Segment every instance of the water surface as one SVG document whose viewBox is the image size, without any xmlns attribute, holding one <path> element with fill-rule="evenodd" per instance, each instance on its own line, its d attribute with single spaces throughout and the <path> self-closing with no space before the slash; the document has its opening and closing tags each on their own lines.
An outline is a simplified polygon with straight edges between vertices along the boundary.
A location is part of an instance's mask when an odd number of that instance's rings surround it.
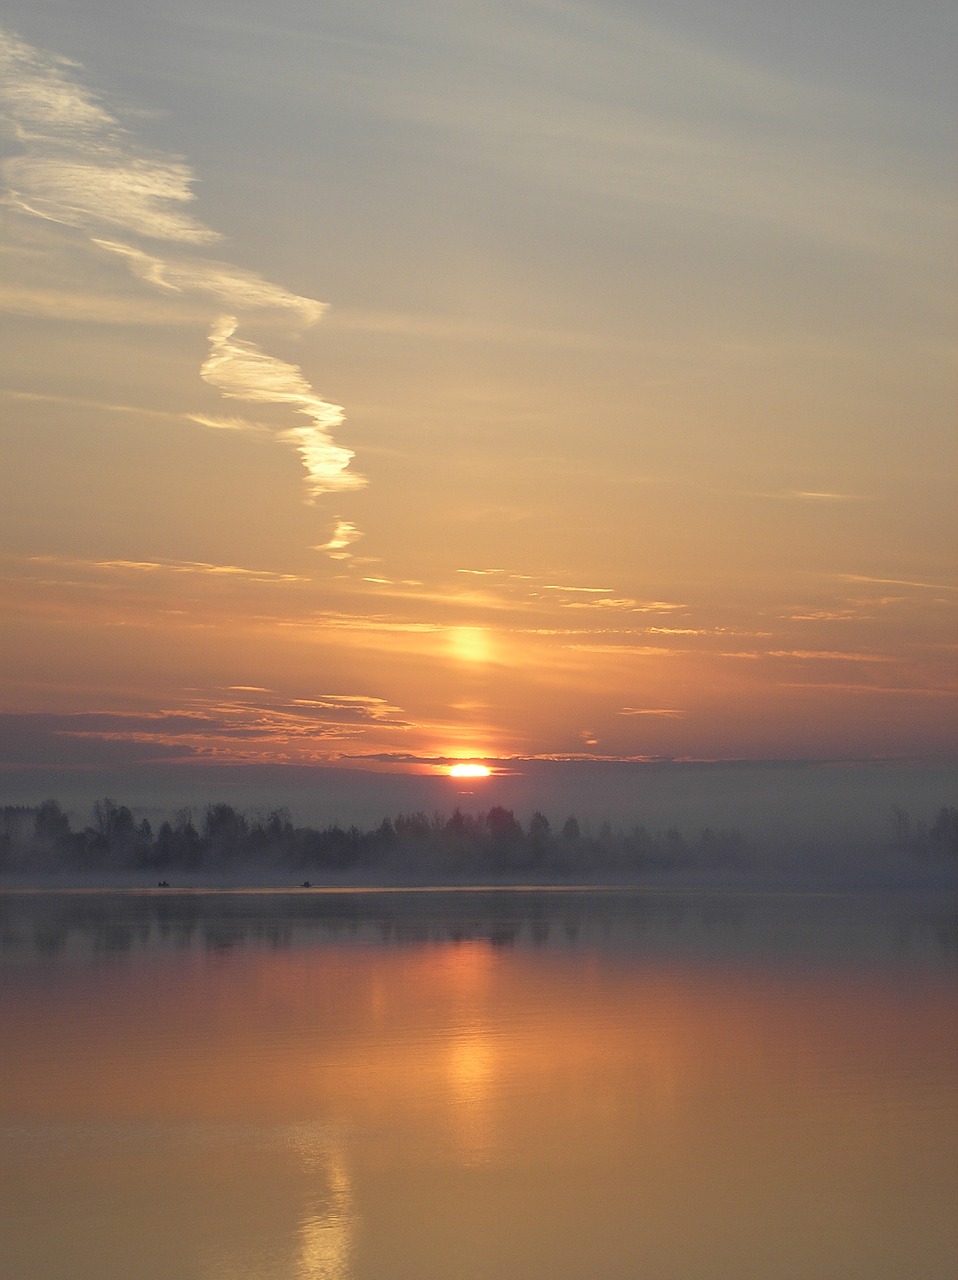
<svg viewBox="0 0 958 1280">
<path fill-rule="evenodd" d="M 31 1280 L 179 1277 L 183 1280 L 634 1280 L 954 1280 L 958 1261 L 958 909 L 949 898 L 622 892 L 186 893 L 0 894 L 0 1168 L 4 1206 L 0 1274 Z"/>
</svg>

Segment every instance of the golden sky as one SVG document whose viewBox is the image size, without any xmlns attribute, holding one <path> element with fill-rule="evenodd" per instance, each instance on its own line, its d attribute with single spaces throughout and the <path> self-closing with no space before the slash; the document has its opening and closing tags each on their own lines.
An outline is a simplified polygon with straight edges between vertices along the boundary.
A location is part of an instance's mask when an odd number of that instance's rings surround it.
<svg viewBox="0 0 958 1280">
<path fill-rule="evenodd" d="M 256 5 L 239 0 L 163 4 L 12 0 L 0 36 L 0 432 L 0 763 L 7 777 L 58 765 L 94 770 L 103 759 L 437 769 L 463 757 L 514 770 L 535 759 L 952 760 L 956 746 L 955 293 L 954 17 L 932 0 L 902 8 L 885 0 L 771 13 L 749 0 L 716 6 L 541 0 Z"/>
</svg>

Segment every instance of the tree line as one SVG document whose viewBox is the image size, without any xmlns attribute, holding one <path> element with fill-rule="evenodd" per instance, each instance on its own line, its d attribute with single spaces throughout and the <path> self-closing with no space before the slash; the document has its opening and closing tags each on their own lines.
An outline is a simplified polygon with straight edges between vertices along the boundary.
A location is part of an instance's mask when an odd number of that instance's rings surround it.
<svg viewBox="0 0 958 1280">
<path fill-rule="evenodd" d="M 739 832 L 705 828 L 691 840 L 674 828 L 653 832 L 638 824 L 623 832 L 605 823 L 595 832 L 584 830 L 572 815 L 557 829 L 538 811 L 524 827 L 512 811 L 497 805 L 476 816 L 457 809 L 450 815 L 416 813 L 387 818 L 370 830 L 332 825 L 320 829 L 294 825 L 285 808 L 247 814 L 226 803 L 209 804 L 198 818 L 184 808 L 156 828 L 145 818 L 138 820 L 130 808 L 106 797 L 93 805 L 90 824 L 76 832 L 58 802 L 50 799 L 39 805 L 0 807 L 0 871 L 15 874 L 148 871 L 157 875 L 240 872 L 250 867 L 305 876 L 368 871 L 415 876 L 575 875 L 596 872 L 629 875 L 688 867 L 721 869 L 748 866 L 753 853 Z M 900 808 L 892 811 L 889 847 L 906 853 L 958 857 L 958 809 L 942 807 L 931 824 L 913 823 Z"/>
<path fill-rule="evenodd" d="M 641 826 L 615 832 L 607 822 L 596 832 L 585 831 L 573 815 L 555 830 L 545 815 L 536 811 L 524 827 L 511 810 L 497 805 L 476 816 L 457 809 L 450 815 L 415 813 L 388 818 L 372 829 L 331 825 L 321 829 L 294 825 L 286 809 L 247 814 L 226 803 L 209 804 L 199 817 L 185 808 L 155 828 L 146 818 L 138 820 L 130 808 L 107 798 L 94 803 L 90 824 L 75 832 L 63 808 L 52 798 L 35 807 L 9 806 L 0 810 L 0 870 L 12 873 L 71 871 L 103 872 L 148 870 L 159 875 L 208 871 L 222 872 L 254 865 L 306 875 L 378 869 L 394 873 L 487 875 L 547 872 L 561 874 L 599 870 L 631 871 L 705 863 L 716 866 L 741 865 L 748 861 L 748 844 L 738 832 L 705 829 L 691 841 L 675 829 L 654 833 Z"/>
</svg>

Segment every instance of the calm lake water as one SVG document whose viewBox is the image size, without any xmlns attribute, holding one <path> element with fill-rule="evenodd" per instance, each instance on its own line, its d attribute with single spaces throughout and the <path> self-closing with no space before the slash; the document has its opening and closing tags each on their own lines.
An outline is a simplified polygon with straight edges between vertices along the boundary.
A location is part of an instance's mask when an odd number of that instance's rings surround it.
<svg viewBox="0 0 958 1280">
<path fill-rule="evenodd" d="M 28 1280 L 652 1280 L 954 1280 L 958 1266 L 958 905 L 947 897 L 680 894 L 633 891 L 185 893 L 0 893 L 0 1276 Z"/>
</svg>

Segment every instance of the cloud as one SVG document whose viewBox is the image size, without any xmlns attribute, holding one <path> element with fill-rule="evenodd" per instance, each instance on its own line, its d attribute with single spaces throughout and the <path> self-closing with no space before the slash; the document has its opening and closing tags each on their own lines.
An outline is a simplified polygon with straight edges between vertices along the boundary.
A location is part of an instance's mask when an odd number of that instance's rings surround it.
<svg viewBox="0 0 958 1280">
<path fill-rule="evenodd" d="M 157 239 L 202 244 L 218 236 L 169 206 L 194 199 L 189 187 L 193 178 L 186 164 L 138 156 L 113 158 L 106 154 L 96 162 L 70 162 L 55 156 L 17 157 L 7 161 L 4 166 L 14 200 L 23 210 L 62 224 L 88 229 L 104 223 Z"/>
<path fill-rule="evenodd" d="M 181 159 L 152 152 L 139 146 L 127 131 L 72 75 L 73 64 L 41 51 L 0 30 L 0 107 L 23 153 L 4 160 L 3 173 L 10 189 L 9 201 L 28 213 L 86 231 L 105 226 L 177 243 L 203 244 L 220 238 L 185 211 L 193 199 L 191 170 Z"/>
<path fill-rule="evenodd" d="M 233 697 L 206 695 L 184 700 L 183 706 L 136 712 L 103 710 L 74 713 L 0 713 L 0 767 L 28 767 L 49 764 L 109 763 L 114 761 L 207 759 L 223 762 L 288 760 L 303 763 L 327 762 L 336 755 L 332 744 L 350 740 L 360 743 L 366 734 L 403 733 L 411 726 L 399 709 L 382 698 L 363 694 L 330 694 L 311 699 L 286 700 L 258 687 L 234 686 L 225 691 Z"/>
<path fill-rule="evenodd" d="M 0 771 L 51 767 L 77 767 L 86 768 L 169 759 L 187 758 L 193 754 L 188 745 L 171 746 L 128 738 L 120 740 L 110 735 L 120 721 L 119 716 L 90 714 L 26 713 L 0 712 Z M 123 721 L 123 727 L 131 730 L 133 722 Z"/>
<path fill-rule="evenodd" d="M 457 573 L 466 575 L 477 576 L 500 576 L 505 578 L 521 580 L 529 580 L 530 575 L 519 574 L 515 574 L 503 568 L 494 567 L 478 569 L 460 568 L 456 570 Z"/>
<path fill-rule="evenodd" d="M 346 549 L 362 535 L 361 531 L 352 523 L 344 520 L 338 520 L 333 533 L 328 542 L 314 546 L 313 550 L 328 552 L 331 558 L 343 560 L 350 558 L 351 553 Z M 365 582 L 386 583 L 387 580 L 380 579 L 364 578 Z"/>
<path fill-rule="evenodd" d="M 640 600 L 630 597 L 614 596 L 603 594 L 612 589 L 549 587 L 543 589 L 559 593 L 565 592 L 592 593 L 591 598 L 558 599 L 554 602 L 564 609 L 581 610 L 615 611 L 630 613 L 667 613 L 687 609 L 684 603 L 655 600 Z"/>
<path fill-rule="evenodd" d="M 499 567 L 486 568 L 457 568 L 457 574 L 492 579 L 495 588 L 508 594 L 509 600 L 498 599 L 491 593 L 455 598 L 479 604 L 484 603 L 502 608 L 527 608 L 531 605 L 565 609 L 633 613 L 665 613 L 688 609 L 687 605 L 680 602 L 657 600 L 644 600 L 613 594 L 617 588 L 572 584 L 543 580 L 540 576 L 515 572 Z"/>
<path fill-rule="evenodd" d="M 852 621 L 858 619 L 861 615 L 861 609 L 849 607 L 840 609 L 812 609 L 802 612 L 796 612 L 784 615 L 788 621 L 799 622 L 840 621 Z"/>
<path fill-rule="evenodd" d="M 301 708 L 307 711 L 320 710 L 326 712 L 339 719 L 368 721 L 406 727 L 407 721 L 395 718 L 401 715 L 400 710 L 383 698 L 364 695 L 342 695 L 333 694 L 319 696 L 315 698 L 297 698 L 290 701 L 289 706 L 297 710 Z"/>
<path fill-rule="evenodd" d="M 879 577 L 844 573 L 831 575 L 843 581 L 867 584 L 899 586 L 925 590 L 943 591 L 951 593 L 958 592 L 958 587 L 953 583 L 941 583 L 916 580 Z"/>
<path fill-rule="evenodd" d="M 834 491 L 786 490 L 776 491 L 760 491 L 742 490 L 741 496 L 783 501 L 821 502 L 828 503 L 860 502 L 869 500 L 863 495 L 843 493 Z"/>
<path fill-rule="evenodd" d="M 570 651 L 581 653 L 600 654 L 613 656 L 636 655 L 646 657 L 677 657 L 689 651 L 684 649 L 661 646 L 624 643 L 608 643 L 597 641 L 594 642 L 571 643 L 565 646 Z"/>
<path fill-rule="evenodd" d="M 793 498 L 797 500 L 835 502 L 848 502 L 863 501 L 862 496 L 837 492 L 821 491 L 795 491 L 781 496 Z"/>
<path fill-rule="evenodd" d="M 617 714 L 629 717 L 650 717 L 673 718 L 684 718 L 686 714 L 684 710 L 672 708 L 639 708 L 626 706 L 621 708 Z"/>
<path fill-rule="evenodd" d="M 190 413 L 185 415 L 187 420 L 214 430 L 234 431 L 257 435 L 272 435 L 271 430 L 264 424 L 234 416 L 227 417 L 197 413 Z"/>
<path fill-rule="evenodd" d="M 318 321 L 328 307 L 324 302 L 294 294 L 256 274 L 219 261 L 203 259 L 161 259 L 126 244 L 94 238 L 96 246 L 124 257 L 135 275 L 149 284 L 174 292 L 206 294 L 229 307 L 251 309 L 285 309 L 295 312 L 305 324 L 311 325 Z"/>
<path fill-rule="evenodd" d="M 563 607 L 570 609 L 584 609 L 615 610 L 627 612 L 668 612 L 685 608 L 684 604 L 661 601 L 640 601 L 630 597 L 602 597 L 589 600 L 573 600 L 562 602 Z"/>
<path fill-rule="evenodd" d="M 830 682 L 778 681 L 776 687 L 800 690 L 819 690 L 827 692 L 855 693 L 899 697 L 916 697 L 932 699 L 958 699 L 958 688 L 878 685 L 874 684 Z"/>
<path fill-rule="evenodd" d="M 221 237 L 187 212 L 194 197 L 192 171 L 183 159 L 144 149 L 92 93 L 78 83 L 76 65 L 34 48 L 0 29 L 0 113 L 22 153 L 3 160 L 2 172 L 8 186 L 7 203 L 25 214 L 82 230 L 99 250 L 121 257 L 135 277 L 166 295 L 199 295 L 230 311 L 213 322 L 210 355 L 200 370 L 202 378 L 227 397 L 290 406 L 309 421 L 273 431 L 273 437 L 294 446 L 302 459 L 309 497 L 359 488 L 366 480 L 348 470 L 354 454 L 333 441 L 331 431 L 344 421 L 343 409 L 317 395 L 298 367 L 271 356 L 252 343 L 236 339 L 237 312 L 270 310 L 289 313 L 304 325 L 313 325 L 325 311 L 325 303 L 298 295 L 230 262 L 200 257 L 164 256 L 104 234 L 117 231 L 186 248 L 207 244 Z M 238 419 L 192 415 L 193 420 L 216 429 L 259 429 Z M 56 300 L 31 296 L 13 297 L 12 309 L 56 306 Z"/>
<path fill-rule="evenodd" d="M 293 426 L 280 433 L 280 438 L 293 444 L 299 453 L 307 474 L 307 487 L 312 498 L 327 492 L 353 490 L 366 484 L 365 478 L 347 471 L 354 452 L 335 443 L 329 432 L 343 421 L 344 413 L 340 406 L 329 403 L 315 393 L 299 367 L 266 354 L 254 343 L 234 338 L 238 322 L 232 315 L 223 315 L 215 322 L 210 333 L 210 354 L 200 370 L 203 379 L 227 397 L 290 406 L 312 421 L 310 426 Z"/>
<path fill-rule="evenodd" d="M 340 753 L 337 758 L 341 761 L 353 760 L 399 766 L 410 765 L 437 766 L 441 767 L 462 763 L 463 759 L 481 759 L 497 777 L 513 772 L 515 766 L 543 763 L 576 763 L 597 764 L 656 763 L 671 762 L 673 758 L 657 755 L 578 753 L 580 752 L 544 753 L 517 755 L 496 755 L 483 753 L 467 756 L 457 755 L 421 754 L 405 751 L 382 751 L 363 753 Z"/>
<path fill-rule="evenodd" d="M 768 650 L 767 657 L 794 659 L 805 661 L 830 661 L 876 663 L 888 663 L 896 661 L 892 656 L 857 652 L 793 649 L 795 650 Z"/>
<path fill-rule="evenodd" d="M 142 561 L 120 559 L 110 560 L 98 560 L 59 556 L 34 555 L 24 558 L 31 564 L 71 567 L 99 571 L 113 571 L 133 573 L 164 573 L 218 576 L 241 578 L 258 582 L 306 582 L 311 580 L 300 575 L 216 563 L 166 559 Z"/>
<path fill-rule="evenodd" d="M 77 396 L 14 390 L 0 387 L 0 394 L 19 401 L 40 403 L 92 409 L 100 413 L 113 413 L 125 415 L 140 415 L 163 420 L 169 422 L 178 421 L 182 415 L 165 410 L 154 409 L 122 403 L 112 403 Z"/>
</svg>

